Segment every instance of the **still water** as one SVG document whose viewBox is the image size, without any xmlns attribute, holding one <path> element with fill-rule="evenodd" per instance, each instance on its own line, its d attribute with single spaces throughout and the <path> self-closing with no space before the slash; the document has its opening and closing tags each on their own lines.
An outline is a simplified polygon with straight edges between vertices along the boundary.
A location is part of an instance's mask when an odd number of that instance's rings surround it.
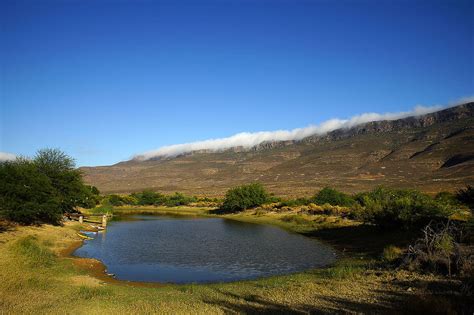
<svg viewBox="0 0 474 315">
<path fill-rule="evenodd" d="M 111 221 L 106 231 L 93 235 L 94 239 L 85 241 L 83 246 L 77 249 L 73 254 L 81 257 L 96 258 L 105 264 L 109 273 L 113 273 L 117 279 L 132 281 L 184 283 L 226 282 L 296 272 L 329 264 L 335 260 L 334 250 L 318 241 L 297 234 L 293 234 L 272 226 L 246 223 L 219 218 L 192 218 L 140 215 L 126 217 L 119 221 Z"/>
</svg>

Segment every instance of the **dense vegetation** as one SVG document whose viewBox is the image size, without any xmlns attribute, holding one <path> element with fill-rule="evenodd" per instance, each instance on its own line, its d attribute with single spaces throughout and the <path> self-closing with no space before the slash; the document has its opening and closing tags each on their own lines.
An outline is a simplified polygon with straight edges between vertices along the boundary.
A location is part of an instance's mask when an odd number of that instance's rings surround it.
<svg viewBox="0 0 474 315">
<path fill-rule="evenodd" d="M 260 183 L 254 183 L 252 184 L 239 186 L 229 190 L 226 194 L 222 207 L 224 210 L 231 211 L 239 211 L 254 207 L 259 206 L 269 201 L 270 197 L 264 188 Z"/>
<path fill-rule="evenodd" d="M 144 206 L 166 206 L 170 207 L 177 206 L 186 205 L 200 201 L 212 201 L 208 198 L 199 198 L 192 196 L 187 196 L 181 193 L 177 192 L 171 195 L 165 195 L 158 192 L 150 191 L 151 190 L 146 190 L 138 193 L 134 193 L 127 195 L 122 195 L 112 194 L 105 197 L 102 204 L 109 204 L 113 206 L 123 206 L 127 205 Z"/>
<path fill-rule="evenodd" d="M 404 190 L 379 187 L 369 192 L 361 193 L 351 196 L 329 187 L 325 187 L 311 198 L 303 198 L 284 200 L 278 200 L 270 196 L 261 184 L 252 184 L 238 187 L 228 190 L 221 209 L 236 212 L 251 208 L 262 206 L 266 209 L 273 209 L 277 211 L 284 209 L 298 208 L 309 214 L 328 214 L 345 216 L 368 223 L 388 227 L 398 227 L 407 228 L 424 226 L 431 221 L 441 221 L 449 219 L 454 214 L 467 211 L 469 204 L 469 198 L 472 188 L 469 187 L 455 194 L 444 192 L 433 197 L 415 190 Z"/>
<path fill-rule="evenodd" d="M 444 199 L 439 199 L 433 198 L 416 190 L 396 190 L 379 187 L 370 192 L 359 194 L 355 197 L 361 207 L 356 214 L 359 218 L 366 222 L 374 223 L 385 226 L 419 226 L 427 224 L 432 220 L 437 220 L 447 218 L 455 212 L 456 206 Z"/>
<path fill-rule="evenodd" d="M 13 161 L 0 162 L 0 215 L 7 219 L 24 224 L 40 223 L 44 222 L 58 224 L 64 213 L 75 211 L 76 207 L 94 207 L 98 200 L 98 191 L 95 187 L 84 185 L 82 180 L 81 173 L 75 167 L 73 159 L 57 149 L 46 149 L 38 151 L 34 159 L 19 158 Z"/>
<path fill-rule="evenodd" d="M 344 193 L 329 187 L 325 187 L 314 196 L 311 201 L 318 205 L 329 204 L 335 206 L 343 206 L 348 207 L 354 205 L 355 201 L 352 197 Z"/>
</svg>

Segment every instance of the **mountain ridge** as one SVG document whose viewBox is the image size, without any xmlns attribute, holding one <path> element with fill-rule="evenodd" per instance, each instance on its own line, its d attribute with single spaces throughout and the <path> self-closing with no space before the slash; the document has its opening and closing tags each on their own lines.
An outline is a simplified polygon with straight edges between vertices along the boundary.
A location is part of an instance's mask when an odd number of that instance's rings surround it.
<svg viewBox="0 0 474 315">
<path fill-rule="evenodd" d="M 300 140 L 264 142 L 249 149 L 239 147 L 217 152 L 194 152 L 170 158 L 149 159 L 144 161 L 130 160 L 109 166 L 81 168 L 85 175 L 86 182 L 96 185 L 102 192 L 128 192 L 146 189 L 158 190 L 164 192 L 181 191 L 194 194 L 221 195 L 230 187 L 252 181 L 261 181 L 273 192 L 284 195 L 297 196 L 311 193 L 327 184 L 349 192 L 364 190 L 379 185 L 417 188 L 430 192 L 456 189 L 464 184 L 474 182 L 474 101 L 463 104 L 420 116 L 412 116 L 395 120 L 383 120 L 364 123 L 348 128 L 337 129 L 324 135 L 313 135 Z"/>
</svg>

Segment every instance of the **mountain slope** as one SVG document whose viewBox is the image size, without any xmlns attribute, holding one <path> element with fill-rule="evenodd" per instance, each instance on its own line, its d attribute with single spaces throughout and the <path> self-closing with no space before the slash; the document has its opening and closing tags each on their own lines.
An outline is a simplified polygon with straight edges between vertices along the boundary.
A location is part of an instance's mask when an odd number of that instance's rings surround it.
<svg viewBox="0 0 474 315">
<path fill-rule="evenodd" d="M 322 136 L 311 136 L 297 142 L 292 141 L 264 143 L 249 150 L 236 149 L 213 153 L 197 152 L 169 159 L 122 162 L 111 166 L 82 168 L 87 182 L 96 186 L 103 192 L 130 192 L 149 188 L 167 193 L 178 191 L 195 194 L 214 196 L 223 195 L 229 187 L 253 181 L 261 181 L 271 191 L 280 195 L 295 196 L 312 194 L 323 186 L 328 185 L 350 192 L 366 190 L 378 185 L 384 185 L 392 187 L 416 188 L 429 192 L 456 189 L 468 183 L 474 183 L 474 102 L 458 106 L 422 116 L 389 121 L 370 122 L 347 129 L 339 129 Z"/>
</svg>

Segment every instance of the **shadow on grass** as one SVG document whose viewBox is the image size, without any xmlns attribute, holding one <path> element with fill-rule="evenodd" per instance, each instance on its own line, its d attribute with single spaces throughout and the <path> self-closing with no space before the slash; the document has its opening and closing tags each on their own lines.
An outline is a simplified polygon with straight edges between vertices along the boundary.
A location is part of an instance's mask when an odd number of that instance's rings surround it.
<svg viewBox="0 0 474 315">
<path fill-rule="evenodd" d="M 2 233 L 13 230 L 14 228 L 14 227 L 10 222 L 3 220 L 0 219 L 0 233 Z"/>
<path fill-rule="evenodd" d="M 292 305 L 288 305 L 269 300 L 257 295 L 239 295 L 221 290 L 217 290 L 218 293 L 226 297 L 222 299 L 208 299 L 203 301 L 218 307 L 229 313 L 262 314 L 328 314 L 353 312 L 372 313 L 395 313 L 396 308 L 391 301 L 400 301 L 399 296 L 382 303 L 376 303 L 361 301 L 356 301 L 341 297 L 333 297 L 317 296 L 314 301 L 315 305 L 304 304 Z"/>
<path fill-rule="evenodd" d="M 394 281 L 390 284 L 390 288 L 386 290 L 374 290 L 374 297 L 365 297 L 361 300 L 354 297 L 350 298 L 343 296 L 324 296 L 315 292 L 313 305 L 305 304 L 288 305 L 283 303 L 279 303 L 257 294 L 248 295 L 244 294 L 240 295 L 219 289 L 214 290 L 223 298 L 207 298 L 202 301 L 206 303 L 220 308 L 227 313 L 268 314 L 319 314 L 354 313 L 410 314 L 414 313 L 423 314 L 473 314 L 474 308 L 474 297 L 459 294 L 459 287 L 456 281 L 429 280 L 431 281 Z"/>
<path fill-rule="evenodd" d="M 379 257 L 385 246 L 390 245 L 405 247 L 409 245 L 416 237 L 420 232 L 416 230 L 390 229 L 386 229 L 370 225 L 353 226 L 329 228 L 312 231 L 304 234 L 304 235 L 317 238 L 330 244 L 343 253 L 347 253 L 356 256 L 360 256 Z"/>
</svg>

